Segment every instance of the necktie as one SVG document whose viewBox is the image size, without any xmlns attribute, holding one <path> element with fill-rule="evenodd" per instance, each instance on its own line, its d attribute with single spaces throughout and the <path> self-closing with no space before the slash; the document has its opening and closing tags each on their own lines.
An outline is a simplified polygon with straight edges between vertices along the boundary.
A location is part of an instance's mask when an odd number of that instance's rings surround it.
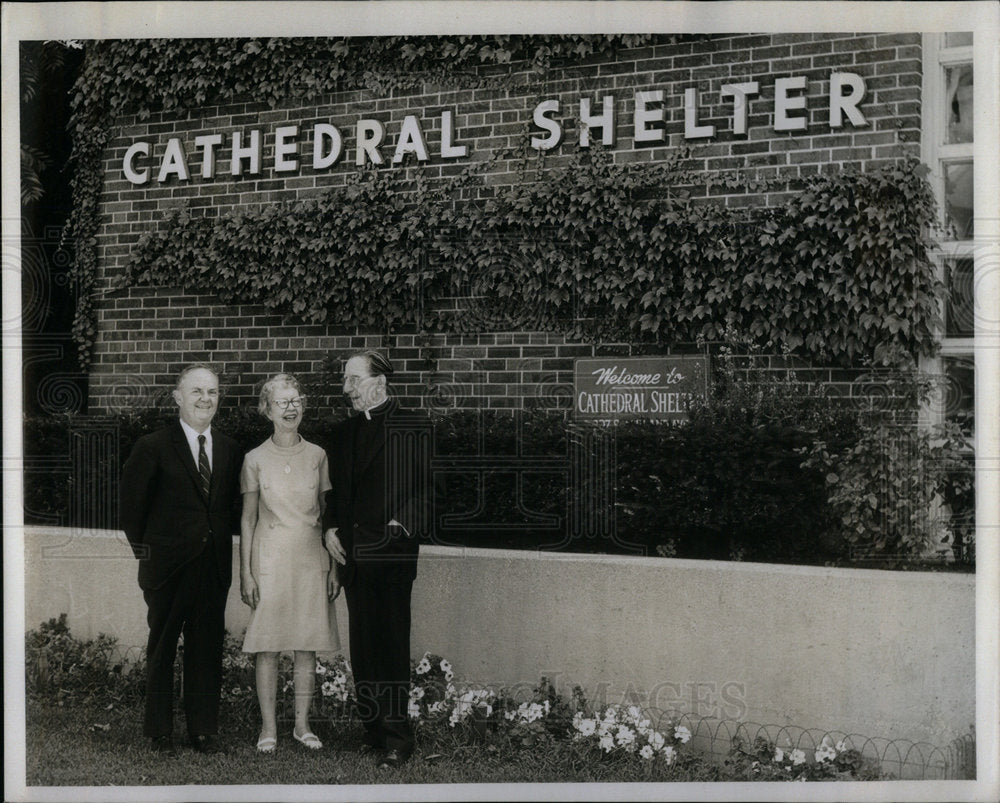
<svg viewBox="0 0 1000 803">
<path fill-rule="evenodd" d="M 202 435 L 198 436 L 199 447 L 198 464 L 201 483 L 201 490 L 207 498 L 209 495 L 211 473 L 211 469 L 205 447 L 206 436 Z"/>
</svg>

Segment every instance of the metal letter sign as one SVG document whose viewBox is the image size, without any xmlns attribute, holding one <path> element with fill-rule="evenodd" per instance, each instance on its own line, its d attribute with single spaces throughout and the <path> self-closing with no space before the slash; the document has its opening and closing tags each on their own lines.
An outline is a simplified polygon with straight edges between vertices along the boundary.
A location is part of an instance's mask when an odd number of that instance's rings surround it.
<svg viewBox="0 0 1000 803">
<path fill-rule="evenodd" d="M 692 399 L 706 396 L 708 371 L 707 358 L 699 355 L 632 358 L 611 357 L 598 359 L 577 359 L 574 368 L 574 414 L 576 419 L 612 421 L 639 419 L 666 421 L 685 420 Z"/>
</svg>

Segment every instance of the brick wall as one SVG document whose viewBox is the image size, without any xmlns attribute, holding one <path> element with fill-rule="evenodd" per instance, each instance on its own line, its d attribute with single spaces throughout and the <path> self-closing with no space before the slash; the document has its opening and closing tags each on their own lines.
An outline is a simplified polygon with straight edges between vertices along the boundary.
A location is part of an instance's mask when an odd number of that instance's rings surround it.
<svg viewBox="0 0 1000 803">
<path fill-rule="evenodd" d="M 554 334 L 503 332 L 458 336 L 380 333 L 303 325 L 251 306 L 224 307 L 211 297 L 186 294 L 175 288 L 113 289 L 134 244 L 175 206 L 186 202 L 194 214 L 213 215 L 314 196 L 354 175 L 355 121 L 372 116 L 386 125 L 385 170 L 420 171 L 430 177 L 444 176 L 542 133 L 531 124 L 532 111 L 542 99 L 560 99 L 563 143 L 540 158 L 550 167 L 566 162 L 577 147 L 579 98 L 590 97 L 595 114 L 605 94 L 615 96 L 615 161 L 656 163 L 684 142 L 684 92 L 695 87 L 699 97 L 698 125 L 716 125 L 715 137 L 689 140 L 693 152 L 685 165 L 713 176 L 735 171 L 743 178 L 793 180 L 854 165 L 867 168 L 904 155 L 919 156 L 921 61 L 919 34 L 742 34 L 659 39 L 641 48 L 620 50 L 614 61 L 592 58 L 538 75 L 514 65 L 499 78 L 497 68 L 484 69 L 478 81 L 464 77 L 453 86 L 425 85 L 420 92 L 355 90 L 330 93 L 305 106 L 292 104 L 273 109 L 251 103 L 201 109 L 189 114 L 123 117 L 107 152 L 99 245 L 98 332 L 90 383 L 90 408 L 99 410 L 157 403 L 183 363 L 209 359 L 223 371 L 225 385 L 238 402 L 252 399 L 255 383 L 280 369 L 302 374 L 326 404 L 340 398 L 328 360 L 359 347 L 385 347 L 399 365 L 398 390 L 411 403 L 505 408 L 558 403 L 562 390 L 571 385 L 574 357 L 648 352 L 650 348 L 623 344 L 585 345 Z M 868 91 L 859 108 L 869 124 L 830 129 L 828 115 L 830 72 L 852 72 L 863 76 Z M 793 76 L 806 77 L 807 131 L 777 132 L 773 129 L 775 80 Z M 665 140 L 661 143 L 635 143 L 633 133 L 634 92 L 664 89 Z M 404 115 L 419 117 L 432 159 L 423 165 L 388 166 Z M 265 136 L 260 175 L 229 175 L 231 133 L 255 129 Z M 344 135 L 344 156 L 332 168 L 316 171 L 311 166 L 313 124 L 335 123 Z M 299 169 L 291 173 L 274 173 L 274 127 L 299 124 Z M 749 101 L 746 136 L 732 133 L 733 100 L 720 94 L 722 84 L 759 81 L 760 93 Z M 127 147 L 140 140 L 152 143 L 150 183 L 136 186 L 125 179 L 120 166 Z M 183 140 L 191 179 L 156 182 L 156 170 L 169 137 Z M 779 187 L 766 195 L 704 186 L 694 192 L 733 205 L 758 204 L 780 205 L 787 194 Z M 441 111 L 452 110 L 457 141 L 469 147 L 468 158 L 444 161 L 439 156 Z M 223 132 L 215 179 L 202 179 L 195 136 Z M 475 192 L 484 197 L 517 178 L 515 161 L 498 161 Z"/>
</svg>

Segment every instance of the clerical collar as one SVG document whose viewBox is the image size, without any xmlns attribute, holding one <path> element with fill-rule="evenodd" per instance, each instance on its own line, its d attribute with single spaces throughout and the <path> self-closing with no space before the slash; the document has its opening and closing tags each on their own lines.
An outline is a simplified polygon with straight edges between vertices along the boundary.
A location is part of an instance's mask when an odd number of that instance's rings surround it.
<svg viewBox="0 0 1000 803">
<path fill-rule="evenodd" d="M 362 411 L 364 416 L 367 420 L 371 420 L 373 416 L 378 416 L 387 412 L 390 405 L 390 399 L 388 396 L 384 401 L 374 407 Z"/>
</svg>

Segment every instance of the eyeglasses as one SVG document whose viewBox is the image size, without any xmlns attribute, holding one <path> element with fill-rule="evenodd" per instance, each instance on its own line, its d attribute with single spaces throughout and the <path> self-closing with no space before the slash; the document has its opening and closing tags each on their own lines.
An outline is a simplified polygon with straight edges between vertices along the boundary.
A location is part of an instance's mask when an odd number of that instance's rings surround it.
<svg viewBox="0 0 1000 803">
<path fill-rule="evenodd" d="M 304 397 L 297 397 L 292 399 L 287 399 L 273 400 L 273 404 L 282 410 L 287 410 L 289 406 L 296 408 L 302 408 L 304 401 Z"/>
</svg>

